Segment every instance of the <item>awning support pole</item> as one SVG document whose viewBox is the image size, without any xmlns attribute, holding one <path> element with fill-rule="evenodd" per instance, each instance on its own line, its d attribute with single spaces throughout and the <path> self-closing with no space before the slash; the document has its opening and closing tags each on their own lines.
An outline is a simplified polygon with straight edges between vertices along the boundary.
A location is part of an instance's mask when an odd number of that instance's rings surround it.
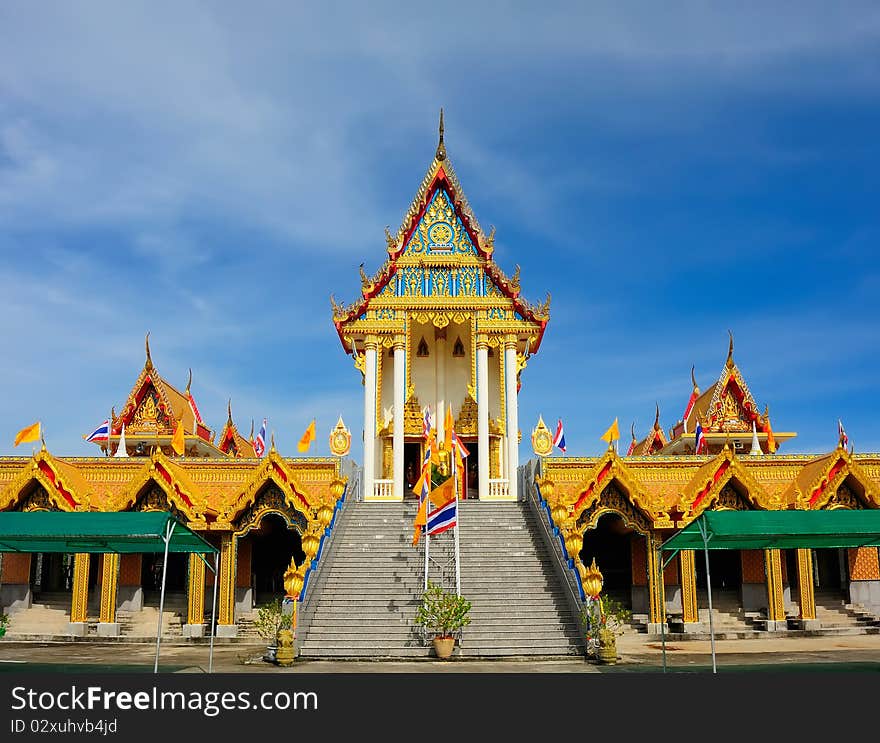
<svg viewBox="0 0 880 743">
<path fill-rule="evenodd" d="M 665 628 L 666 623 L 665 621 L 661 623 L 661 637 L 662 651 L 663 673 L 667 673 L 667 662 Z M 663 572 L 667 566 L 675 557 L 680 551 L 675 549 L 672 553 L 662 565 Z"/>
<path fill-rule="evenodd" d="M 712 660 L 713 674 L 717 672 L 715 643 L 712 600 L 711 578 L 710 573 L 707 530 L 705 523 L 698 519 L 698 526 L 704 545 L 704 551 L 707 579 L 707 589 L 709 608 L 709 614 L 710 636 Z"/>
<path fill-rule="evenodd" d="M 165 544 L 162 577 L 157 635 L 156 654 L 154 666 L 154 673 L 158 673 L 158 668 L 161 638 L 164 603 L 166 584 L 167 570 L 170 541 L 176 521 L 169 519 L 166 529 Z"/>
<path fill-rule="evenodd" d="M 213 673 L 213 655 L 214 639 L 216 632 L 216 621 L 215 617 L 217 594 L 219 559 L 219 553 L 215 553 L 214 558 L 214 585 L 212 603 L 209 660 L 209 673 Z"/>
</svg>

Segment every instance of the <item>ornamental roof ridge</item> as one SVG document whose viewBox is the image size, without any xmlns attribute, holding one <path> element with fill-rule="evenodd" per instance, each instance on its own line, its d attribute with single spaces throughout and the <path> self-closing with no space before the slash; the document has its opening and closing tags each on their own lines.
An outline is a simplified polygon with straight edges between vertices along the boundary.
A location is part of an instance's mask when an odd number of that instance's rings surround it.
<svg viewBox="0 0 880 743">
<path fill-rule="evenodd" d="M 247 458 L 256 457 L 252 442 L 240 434 L 233 420 L 231 412 L 231 397 L 228 401 L 228 418 L 219 436 L 217 448 L 227 456 L 239 458 Z M 233 442 L 235 445 L 235 454 L 230 454 Z"/>
</svg>

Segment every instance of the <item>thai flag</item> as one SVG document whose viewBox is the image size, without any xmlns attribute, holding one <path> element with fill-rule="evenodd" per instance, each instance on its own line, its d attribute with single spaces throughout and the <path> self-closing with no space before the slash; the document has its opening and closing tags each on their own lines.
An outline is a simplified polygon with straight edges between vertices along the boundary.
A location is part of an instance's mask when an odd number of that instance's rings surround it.
<svg viewBox="0 0 880 743">
<path fill-rule="evenodd" d="M 559 418 L 553 441 L 553 445 L 557 447 L 564 453 L 566 452 L 566 446 L 562 422 Z"/>
<path fill-rule="evenodd" d="M 700 454 L 706 446 L 706 442 L 701 424 L 698 421 L 695 431 L 695 454 Z"/>
<path fill-rule="evenodd" d="M 445 505 L 429 514 L 427 520 L 427 535 L 436 535 L 456 526 L 457 506 L 457 500 L 454 499 Z"/>
<path fill-rule="evenodd" d="M 838 423 L 839 443 L 840 446 L 845 449 L 848 445 L 848 437 L 846 433 L 841 420 L 839 419 Z"/>
<path fill-rule="evenodd" d="M 110 429 L 110 423 L 109 419 L 105 419 L 92 433 L 84 439 L 88 442 L 95 442 L 108 441 Z"/>
<path fill-rule="evenodd" d="M 253 443 L 253 446 L 257 457 L 261 457 L 265 454 L 266 446 L 267 422 L 267 418 L 264 418 L 260 429 Z"/>
<path fill-rule="evenodd" d="M 698 397 L 696 390 L 694 390 L 691 395 L 686 406 L 682 419 L 684 428 L 684 432 L 687 433 L 687 421 L 690 414 Z"/>
<path fill-rule="evenodd" d="M 424 410 L 423 425 L 423 436 L 427 439 L 434 425 L 433 417 L 431 413 L 430 406 L 426 406 Z"/>
</svg>

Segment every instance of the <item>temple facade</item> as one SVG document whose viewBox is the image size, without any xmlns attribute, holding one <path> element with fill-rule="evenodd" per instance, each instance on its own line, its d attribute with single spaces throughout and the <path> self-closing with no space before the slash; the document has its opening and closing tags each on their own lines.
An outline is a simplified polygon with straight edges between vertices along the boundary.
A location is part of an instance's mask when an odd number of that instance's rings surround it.
<svg viewBox="0 0 880 743">
<path fill-rule="evenodd" d="M 796 437 L 794 432 L 773 433 L 767 406 L 761 413 L 733 357 L 733 337 L 717 383 L 701 393 L 692 374 L 693 389 L 683 416 L 668 433 L 660 426 L 658 405 L 652 429 L 638 441 L 634 429 L 628 454 L 622 457 L 613 446 L 602 457 L 576 458 L 543 457 L 536 469 L 536 490 L 556 528 L 572 569 L 580 577 L 595 559 L 605 577 L 605 589 L 638 615 L 644 615 L 648 631 L 659 631 L 661 623 L 670 621 L 682 632 L 704 632 L 708 602 L 704 556 L 684 551 L 663 569 L 659 548 L 663 541 L 707 510 L 880 509 L 880 455 L 848 452 L 842 440 L 834 451 L 820 456 L 778 453 L 779 445 Z M 836 611 L 842 606 L 857 605 L 870 614 L 880 614 L 880 565 L 876 546 L 854 549 L 714 551 L 709 555 L 714 603 L 730 614 L 730 626 L 767 629 L 818 628 L 817 610 Z M 694 454 L 695 430 L 699 423 L 707 440 L 700 454 Z"/>
<path fill-rule="evenodd" d="M 386 232 L 387 257 L 372 278 L 361 269 L 361 297 L 349 306 L 339 306 L 332 297 L 333 321 L 345 352 L 351 355 L 364 385 L 364 485 L 366 501 L 400 501 L 409 496 L 421 469 L 424 416 L 432 415 L 442 441 L 447 407 L 452 406 L 455 430 L 468 448 L 466 494 L 484 500 L 516 500 L 519 430 L 517 395 L 528 359 L 538 350 L 549 316 L 549 298 L 539 307 L 521 298 L 519 266 L 509 278 L 494 261 L 494 228 L 487 234 L 482 230 L 466 198 L 445 150 L 442 111 L 439 141 L 435 155 L 397 233 Z"/>
<path fill-rule="evenodd" d="M 30 457 L 0 457 L 0 511 L 169 511 L 220 550 L 217 611 L 219 636 L 234 637 L 257 605 L 284 593 L 283 577 L 289 568 L 296 571 L 296 583 L 305 592 L 347 485 L 338 458 L 283 458 L 272 443 L 263 459 L 255 456 L 252 441 L 239 434 L 228 407 L 228 419 L 218 438 L 201 418 L 188 383 L 184 394 L 164 379 L 154 365 L 147 341 L 145 364 L 119 414 L 112 413 L 109 438 L 97 442 L 105 457 L 54 457 L 44 446 Z M 0 610 L 13 613 L 29 608 L 36 598 L 54 607 L 64 623 L 42 627 L 40 634 L 86 635 L 91 622 L 98 636 L 120 635 L 122 618 L 147 617 L 159 607 L 159 581 L 163 566 L 163 554 L 99 555 L 15 554 L 3 553 Z M 211 608 L 214 578 L 199 555 L 170 554 L 168 567 L 166 604 L 180 613 L 182 636 L 202 637 Z M 185 431 L 185 451 L 180 457 L 172 451 L 171 438 L 181 422 Z"/>
<path fill-rule="evenodd" d="M 425 420 L 432 417 L 442 442 L 449 408 L 455 430 L 469 450 L 462 496 L 479 501 L 530 502 L 551 528 L 571 586 L 578 587 L 593 560 L 604 574 L 605 590 L 642 617 L 648 632 L 677 628 L 683 634 L 705 630 L 707 574 L 704 561 L 685 551 L 664 567 L 659 545 L 706 510 L 880 509 L 880 454 L 854 454 L 843 442 L 822 456 L 788 452 L 795 432 L 772 430 L 768 405 L 761 410 L 734 358 L 733 335 L 719 376 L 702 392 L 693 369 L 690 388 L 682 391 L 682 418 L 664 430 L 657 405 L 652 428 L 640 439 L 634 430 L 625 456 L 614 445 L 599 457 L 554 457 L 551 434 L 541 420 L 531 434 L 535 458 L 520 466 L 518 397 L 523 369 L 539 349 L 549 318 L 549 295 L 542 305 L 521 298 L 519 267 L 508 277 L 494 261 L 494 230 L 482 231 L 447 157 L 441 113 L 439 142 L 427 172 L 396 234 L 387 230 L 384 262 L 372 277 L 361 269 L 361 296 L 347 307 L 332 301 L 332 321 L 345 353 L 350 355 L 364 387 L 363 466 L 343 460 L 352 438 L 340 419 L 330 438 L 334 458 L 281 457 L 269 441 L 265 453 L 234 424 L 231 401 L 219 434 L 203 420 L 194 398 L 191 373 L 183 391 L 163 378 L 153 362 L 148 335 L 143 366 L 119 412 L 112 408 L 108 435 L 95 441 L 102 456 L 57 458 L 43 446 L 30 457 L 0 457 L 0 511 L 169 511 L 219 548 L 218 635 L 232 637 L 244 632 L 255 607 L 284 593 L 301 601 L 308 592 L 344 503 L 352 503 L 354 481 L 363 506 L 409 499 L 423 462 Z M 0 609 L 14 614 L 49 596 L 60 602 L 66 625 L 45 634 L 124 634 L 133 614 L 158 607 L 157 574 L 167 568 L 170 606 L 180 606 L 182 636 L 204 635 L 212 580 L 201 558 L 171 555 L 165 567 L 161 555 L 90 555 L 3 554 L 0 575 Z M 846 550 L 721 551 L 710 554 L 714 601 L 747 629 L 818 628 L 834 606 L 857 606 L 880 615 L 880 564 L 877 547 Z M 407 542 L 394 568 L 423 559 Z M 553 566 L 538 569 L 541 591 Z M 350 574 L 363 567 L 358 549 Z M 183 454 L 173 440 L 183 428 Z M 401 606 L 412 596 L 380 603 Z"/>
</svg>

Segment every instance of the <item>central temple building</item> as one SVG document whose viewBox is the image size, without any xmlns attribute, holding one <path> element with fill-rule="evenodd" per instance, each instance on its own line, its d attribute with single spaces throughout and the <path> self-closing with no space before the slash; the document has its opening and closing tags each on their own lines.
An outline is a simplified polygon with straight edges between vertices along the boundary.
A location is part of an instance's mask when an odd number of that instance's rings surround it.
<svg viewBox="0 0 880 743">
<path fill-rule="evenodd" d="M 519 432 L 517 398 L 521 372 L 540 345 L 549 316 L 549 298 L 539 307 L 520 298 L 519 266 L 509 278 L 494 261 L 494 227 L 488 235 L 480 228 L 445 151 L 441 110 L 439 143 L 433 160 L 395 236 L 386 231 L 387 258 L 372 278 L 361 269 L 362 297 L 346 308 L 333 301 L 333 320 L 345 351 L 352 355 L 364 383 L 364 481 L 366 501 L 402 501 L 416 481 L 421 467 L 425 411 L 433 411 L 439 441 L 443 439 L 445 411 L 452 405 L 456 432 L 469 449 L 467 495 L 486 501 L 516 500 Z"/>
</svg>

